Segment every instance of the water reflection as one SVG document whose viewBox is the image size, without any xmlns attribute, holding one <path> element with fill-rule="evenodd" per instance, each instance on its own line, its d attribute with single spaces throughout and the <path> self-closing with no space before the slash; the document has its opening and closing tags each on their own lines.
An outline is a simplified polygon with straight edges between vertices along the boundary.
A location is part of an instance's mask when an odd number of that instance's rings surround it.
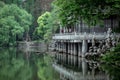
<svg viewBox="0 0 120 80">
<path fill-rule="evenodd" d="M 0 49 L 0 80 L 56 80 L 58 76 L 57 75 L 57 74 L 54 70 L 52 66 L 52 59 L 48 56 L 44 54 L 40 54 L 32 52 L 23 52 L 19 51 L 15 48 L 11 48 L 9 49 Z M 55 74 L 56 76 L 54 76 Z"/>
<path fill-rule="evenodd" d="M 17 80 L 15 79 L 20 80 L 29 80 L 32 74 L 31 68 L 27 62 L 25 61 L 24 60 L 22 56 L 20 55 L 22 54 L 16 54 L 16 49 L 9 48 L 11 49 L 7 50 L 9 49 L 0 49 L 1 53 L 0 51 L 0 80 Z"/>
<path fill-rule="evenodd" d="M 104 64 L 103 66 L 102 64 L 102 69 L 109 75 L 109 79 L 114 80 L 120 80 L 120 66 L 110 65 Z"/>
<path fill-rule="evenodd" d="M 50 55 L 43 53 L 38 53 L 31 51 L 33 52 L 27 51 L 20 51 L 15 48 L 4 49 L 0 48 L 0 80 L 120 80 L 120 68 L 116 66 L 102 64 L 101 66 L 98 62 L 94 61 L 90 61 L 83 58 L 79 58 L 75 56 L 68 55 L 62 54 L 55 54 L 55 59 L 50 56 Z"/>
<path fill-rule="evenodd" d="M 115 68 L 114 70 L 112 66 L 110 69 L 108 65 L 108 67 L 104 65 L 102 65 L 101 66 L 98 62 L 84 59 L 85 58 L 80 58 L 75 56 L 63 54 L 56 54 L 55 56 L 56 60 L 54 64 L 53 63 L 53 67 L 56 68 L 54 69 L 60 73 L 60 76 L 61 80 L 119 80 L 120 76 L 119 78 L 120 74 L 120 70 L 118 67 L 117 69 L 118 71 L 115 70 Z M 118 73 L 117 76 L 115 72 L 119 72 Z M 113 70 L 111 73 L 111 69 Z M 102 68 L 100 67 L 102 66 Z M 112 75 L 112 79 L 111 77 Z M 114 79 L 113 77 L 114 75 Z M 110 70 L 107 70 L 108 69 Z"/>
</svg>

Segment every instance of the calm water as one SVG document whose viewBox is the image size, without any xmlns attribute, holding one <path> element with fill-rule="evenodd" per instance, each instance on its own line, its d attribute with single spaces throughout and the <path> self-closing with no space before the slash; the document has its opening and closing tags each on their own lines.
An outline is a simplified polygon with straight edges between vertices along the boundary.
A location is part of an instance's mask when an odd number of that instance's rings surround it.
<svg viewBox="0 0 120 80">
<path fill-rule="evenodd" d="M 20 51 L 15 48 L 4 49 L 0 48 L 0 80 L 120 80 L 120 69 L 118 66 L 106 65 L 100 65 L 98 62 L 89 60 L 83 59 L 73 56 L 61 54 L 56 54 L 55 57 L 51 57 L 50 55 L 43 53 L 39 53 L 24 51 Z"/>
</svg>

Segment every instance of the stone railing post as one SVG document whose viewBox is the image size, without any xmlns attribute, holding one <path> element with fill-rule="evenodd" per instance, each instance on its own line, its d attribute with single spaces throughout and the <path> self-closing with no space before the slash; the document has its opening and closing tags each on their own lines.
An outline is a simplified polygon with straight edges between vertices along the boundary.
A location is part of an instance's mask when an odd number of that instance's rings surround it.
<svg viewBox="0 0 120 80">
<path fill-rule="evenodd" d="M 85 57 L 85 53 L 87 52 L 88 48 L 88 43 L 86 39 L 87 35 L 86 37 L 86 33 L 84 33 L 84 38 L 82 42 L 82 57 Z"/>
</svg>

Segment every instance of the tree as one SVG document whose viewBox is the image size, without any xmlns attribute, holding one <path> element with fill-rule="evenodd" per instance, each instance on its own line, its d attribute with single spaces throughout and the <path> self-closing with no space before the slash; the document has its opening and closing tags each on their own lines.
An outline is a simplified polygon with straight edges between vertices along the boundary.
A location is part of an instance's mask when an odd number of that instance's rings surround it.
<svg viewBox="0 0 120 80">
<path fill-rule="evenodd" d="M 46 12 L 39 17 L 38 16 L 38 20 L 37 21 L 39 26 L 35 29 L 34 34 L 35 39 L 45 40 L 43 41 L 48 42 L 51 40 L 52 36 L 53 33 L 57 30 L 58 26 L 59 20 L 56 13 L 54 9 L 50 12 Z"/>
<path fill-rule="evenodd" d="M 44 36 L 48 29 L 49 28 L 45 26 L 49 23 L 48 22 L 47 20 L 50 16 L 50 13 L 48 12 L 46 12 L 39 17 L 38 18 L 37 22 L 38 22 L 39 27 L 37 27 L 34 33 L 35 35 L 39 36 L 39 37 L 42 41 L 44 38 Z"/>
<path fill-rule="evenodd" d="M 29 26 L 31 25 L 32 21 L 32 16 L 25 11 L 25 10 L 18 7 L 17 5 L 12 4 L 10 5 L 3 5 L 5 6 L 1 7 L 0 16 L 0 37 L 1 35 L 0 40 L 0 46 L 6 45 L 7 46 L 11 45 L 16 44 L 16 40 L 22 40 L 24 33 L 27 33 L 29 30 Z"/>
<path fill-rule="evenodd" d="M 50 11 L 51 9 L 50 3 L 54 0 L 0 0 L 1 1 L 5 2 L 7 4 L 15 4 L 20 7 L 26 10 L 28 13 L 32 14 L 33 18 L 32 20 L 32 24 L 29 30 L 29 32 L 28 36 L 32 39 L 34 38 L 33 34 L 32 34 L 37 26 L 38 26 L 37 21 L 38 17 L 42 14 L 47 11 Z"/>
<path fill-rule="evenodd" d="M 53 4 L 58 7 L 57 9 L 59 16 L 60 19 L 62 24 L 64 25 L 69 24 L 73 24 L 75 22 L 79 21 L 80 18 L 84 20 L 87 23 L 91 25 L 95 25 L 99 23 L 100 23 L 100 21 L 106 18 L 108 18 L 112 15 L 116 15 L 120 17 L 120 0 L 103 0 L 105 1 L 101 0 L 68 0 L 70 1 L 66 0 L 54 0 Z"/>
</svg>

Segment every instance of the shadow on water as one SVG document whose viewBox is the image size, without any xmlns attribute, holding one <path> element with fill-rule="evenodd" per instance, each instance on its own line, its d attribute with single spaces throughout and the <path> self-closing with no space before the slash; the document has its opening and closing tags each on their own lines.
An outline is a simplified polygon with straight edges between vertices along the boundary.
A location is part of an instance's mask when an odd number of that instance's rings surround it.
<svg viewBox="0 0 120 80">
<path fill-rule="evenodd" d="M 49 54 L 27 51 L 21 51 L 15 48 L 11 48 L 7 49 L 0 48 L 0 80 L 119 80 L 120 72 L 120 68 L 116 66 L 107 65 L 103 64 L 102 65 L 95 61 L 90 61 L 83 58 L 77 58 L 79 57 L 68 55 L 55 53 L 55 58 L 50 56 Z"/>
</svg>

